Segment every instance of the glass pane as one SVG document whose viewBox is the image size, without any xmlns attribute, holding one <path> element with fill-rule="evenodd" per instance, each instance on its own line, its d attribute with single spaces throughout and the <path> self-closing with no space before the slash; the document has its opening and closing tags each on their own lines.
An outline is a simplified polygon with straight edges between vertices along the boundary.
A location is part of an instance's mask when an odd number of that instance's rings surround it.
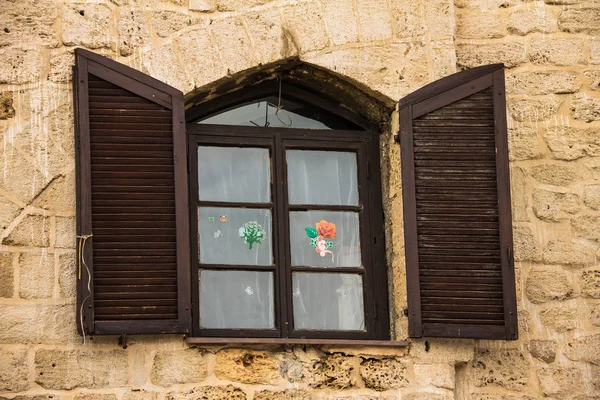
<svg viewBox="0 0 600 400">
<path fill-rule="evenodd" d="M 270 163 L 269 150 L 262 148 L 243 148 L 201 146 L 198 149 L 198 169 L 199 199 L 206 201 L 251 202 L 270 202 Z"/>
<path fill-rule="evenodd" d="M 262 209 L 228 208 L 218 207 L 199 207 L 199 232 L 200 264 L 219 264 L 272 265 L 272 227 L 270 210 Z"/>
<path fill-rule="evenodd" d="M 364 330 L 364 314 L 362 276 L 353 274 L 313 273 L 293 273 L 293 297 L 294 329 L 322 330 Z"/>
<path fill-rule="evenodd" d="M 274 297 L 273 272 L 231 271 L 224 271 L 202 270 L 200 274 L 200 324 L 201 328 L 230 329 L 236 328 L 257 329 L 274 328 Z"/>
<path fill-rule="evenodd" d="M 361 256 L 358 212 L 349 212 L 309 211 L 307 212 L 290 212 L 290 234 L 291 264 L 295 266 L 344 267 L 361 267 Z"/>
<path fill-rule="evenodd" d="M 224 112 L 209 117 L 197 122 L 199 124 L 208 124 L 265 127 L 288 128 L 319 129 L 340 129 L 355 130 L 359 128 L 349 121 L 321 109 L 281 98 L 282 110 L 276 113 L 279 100 L 276 96 L 270 96 L 256 101 L 250 104 L 240 106 Z"/>
<path fill-rule="evenodd" d="M 316 204 L 339 205 L 358 205 L 358 193 L 356 153 L 348 152 L 289 150 L 287 154 L 288 184 L 289 200 L 290 204 Z"/>
</svg>

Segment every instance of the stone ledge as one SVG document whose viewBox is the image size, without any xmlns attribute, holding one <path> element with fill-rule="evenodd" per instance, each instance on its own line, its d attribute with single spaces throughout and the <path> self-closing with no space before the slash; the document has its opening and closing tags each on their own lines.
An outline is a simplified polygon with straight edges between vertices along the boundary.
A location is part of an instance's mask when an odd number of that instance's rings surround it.
<svg viewBox="0 0 600 400">
<path fill-rule="evenodd" d="M 194 337 L 187 337 L 186 343 L 195 345 L 200 344 L 216 345 L 221 344 L 264 344 L 287 345 L 330 345 L 376 347 L 408 347 L 411 342 L 404 340 L 397 341 L 389 340 L 358 340 L 336 339 L 315 339 L 293 338 L 240 338 Z"/>
</svg>

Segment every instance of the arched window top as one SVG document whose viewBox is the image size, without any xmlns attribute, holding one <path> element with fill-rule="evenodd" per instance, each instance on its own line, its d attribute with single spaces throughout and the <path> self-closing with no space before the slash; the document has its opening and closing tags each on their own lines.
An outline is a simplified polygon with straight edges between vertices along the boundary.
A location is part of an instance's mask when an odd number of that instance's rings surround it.
<svg viewBox="0 0 600 400">
<path fill-rule="evenodd" d="M 355 130 L 360 128 L 351 122 L 339 116 L 319 107 L 288 99 L 275 96 L 266 96 L 248 103 L 237 105 L 225 111 L 218 112 L 196 121 L 199 124 L 231 125 L 240 126 L 251 126 L 277 128 L 289 128 L 331 130 Z"/>
</svg>

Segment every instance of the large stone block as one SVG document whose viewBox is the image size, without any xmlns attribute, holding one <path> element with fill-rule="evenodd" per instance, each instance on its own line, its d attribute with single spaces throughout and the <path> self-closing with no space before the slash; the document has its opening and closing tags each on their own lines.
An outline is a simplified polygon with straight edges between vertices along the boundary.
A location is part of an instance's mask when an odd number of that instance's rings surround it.
<svg viewBox="0 0 600 400">
<path fill-rule="evenodd" d="M 568 186 L 577 176 L 574 168 L 568 165 L 550 164 L 542 164 L 531 168 L 531 176 L 538 181 L 549 185 L 560 186 Z"/>
<path fill-rule="evenodd" d="M 544 137 L 551 151 L 554 158 L 565 160 L 574 160 L 586 156 L 600 156 L 600 137 L 597 133 L 597 129 L 589 128 L 574 127 L 566 125 L 556 125 L 548 128 L 544 134 Z"/>
<path fill-rule="evenodd" d="M 527 176 L 523 168 L 517 167 L 513 167 L 510 172 L 511 184 L 511 204 L 513 221 L 518 222 L 522 222 L 529 221 L 528 209 L 529 203 L 527 187 Z"/>
<path fill-rule="evenodd" d="M 455 386 L 455 368 L 453 364 L 449 363 L 437 363 L 433 364 L 414 364 L 414 373 L 417 381 L 417 385 L 421 387 L 432 386 L 452 390 Z"/>
<path fill-rule="evenodd" d="M 42 71 L 42 57 L 40 51 L 30 48 L 22 47 L 0 47 L 0 84 L 11 84 L 15 85 L 29 83 L 39 79 Z"/>
<path fill-rule="evenodd" d="M 170 392 L 166 394 L 166 400 L 241 400 L 246 400 L 247 398 L 243 390 L 232 385 L 225 386 L 208 386 L 198 387 L 185 392 Z"/>
<path fill-rule="evenodd" d="M 65 298 L 76 297 L 76 289 L 77 269 L 75 253 L 67 253 L 59 255 L 59 275 L 58 280 L 60 292 L 60 296 Z"/>
<path fill-rule="evenodd" d="M 454 396 L 450 394 L 443 394 L 423 391 L 421 392 L 414 392 L 408 393 L 402 396 L 402 400 L 453 400 Z"/>
<path fill-rule="evenodd" d="M 577 79 L 577 74 L 572 71 L 539 71 L 534 72 L 522 72 L 508 75 L 506 78 L 506 91 L 510 94 L 517 94 L 540 95 L 555 93 L 557 94 L 574 93 L 580 89 L 581 85 Z"/>
<path fill-rule="evenodd" d="M 525 287 L 525 293 L 530 301 L 537 304 L 555 300 L 563 300 L 573 296 L 573 289 L 565 272 L 560 267 L 546 267 L 536 266 L 529 272 Z"/>
<path fill-rule="evenodd" d="M 171 386 L 176 384 L 197 383 L 203 380 L 207 376 L 206 361 L 206 357 L 197 349 L 191 348 L 183 350 L 164 352 L 158 352 L 155 357 L 154 364 L 151 375 L 151 379 L 154 384 L 165 387 Z"/>
<path fill-rule="evenodd" d="M 600 64 L 600 40 L 596 40 L 590 39 L 589 43 L 590 57 L 590 63 L 593 64 Z"/>
<path fill-rule="evenodd" d="M 242 18 L 228 18 L 214 21 L 210 26 L 215 38 L 216 44 L 224 64 L 230 74 L 253 67 L 259 62 L 243 22 Z"/>
<path fill-rule="evenodd" d="M 76 195 L 75 190 L 76 186 L 74 173 L 70 173 L 65 176 L 60 176 L 55 179 L 48 185 L 44 191 L 39 194 L 32 204 L 36 207 L 44 209 L 51 212 L 74 213 L 76 208 L 75 201 Z M 71 242 L 74 240 L 72 237 Z M 71 245 L 67 247 L 73 247 Z"/>
<path fill-rule="evenodd" d="M 273 355 L 267 352 L 237 349 L 225 349 L 217 353 L 217 360 L 215 368 L 215 374 L 220 379 L 244 383 L 261 384 L 275 384 L 279 378 L 279 362 Z"/>
<path fill-rule="evenodd" d="M 594 254 L 592 250 L 583 244 L 565 240 L 557 239 L 549 242 L 545 247 L 543 253 L 543 261 L 549 264 L 559 264 L 573 266 L 581 266 L 590 264 L 594 262 Z"/>
<path fill-rule="evenodd" d="M 15 116 L 15 110 L 13 106 L 13 92 L 7 91 L 5 92 L 0 92 L 0 120 L 4 120 L 12 118 Z"/>
<path fill-rule="evenodd" d="M 7 46 L 18 42 L 23 43 L 27 43 L 38 44 L 49 47 L 56 47 L 59 43 L 55 22 L 57 17 L 57 9 L 54 1 L 48 0 L 21 0 L 17 1 L 2 1 L 2 13 L 0 13 L 0 47 Z"/>
<path fill-rule="evenodd" d="M 508 110 L 511 117 L 516 121 L 520 122 L 543 121 L 555 116 L 561 101 L 553 97 L 548 97 L 546 98 L 537 100 L 529 99 L 509 99 L 508 104 Z"/>
<path fill-rule="evenodd" d="M 26 349 L 10 350 L 0 349 L 0 392 L 19 392 L 28 390 L 30 386 L 29 379 L 29 372 Z"/>
<path fill-rule="evenodd" d="M 561 306 L 559 307 L 553 307 L 545 310 L 540 313 L 540 320 L 544 326 L 553 330 L 559 333 L 563 333 L 576 328 L 577 315 L 576 311 L 567 307 Z"/>
<path fill-rule="evenodd" d="M 511 13 L 508 22 L 508 31 L 513 34 L 522 35 L 526 35 L 533 32 L 549 33 L 557 31 L 557 24 L 556 19 L 550 10 L 542 8 L 531 9 L 529 6 L 525 8 L 520 8 Z"/>
<path fill-rule="evenodd" d="M 160 392 L 137 391 L 133 391 L 124 394 L 122 400 L 163 400 L 164 398 Z"/>
<path fill-rule="evenodd" d="M 20 273 L 19 286 L 19 296 L 24 299 L 43 298 L 49 298 L 53 296 L 54 286 L 55 266 L 54 255 L 46 253 L 22 253 L 19 258 L 19 269 Z"/>
<path fill-rule="evenodd" d="M 291 40 L 300 53 L 304 53 L 309 51 L 322 49 L 328 45 L 329 41 L 324 22 L 324 14 L 317 3 L 312 2 L 310 3 L 302 3 L 287 6 L 281 9 L 285 23 L 284 27 L 284 31 L 291 36 Z"/>
<path fill-rule="evenodd" d="M 582 294 L 586 297 L 592 297 L 590 298 L 600 299 L 600 268 L 592 268 L 594 269 L 589 269 L 582 272 L 580 282 Z"/>
<path fill-rule="evenodd" d="M 478 66 L 496 63 L 504 63 L 505 67 L 512 68 L 524 63 L 526 58 L 526 52 L 525 47 L 522 43 L 516 42 L 497 42 L 499 43 L 482 44 L 462 43 L 456 44 L 457 64 L 461 69 L 473 68 Z"/>
<path fill-rule="evenodd" d="M 362 1 L 356 2 L 360 26 L 363 27 L 362 31 L 361 40 L 366 42 L 371 41 L 384 40 L 388 40 L 392 38 L 392 25 L 391 16 L 388 10 L 388 5 L 386 0 L 371 0 L 369 1 Z"/>
<path fill-rule="evenodd" d="M 600 240 L 600 229 L 597 228 L 600 226 L 600 216 L 586 215 L 577 215 L 571 219 L 571 225 L 576 235 L 587 239 Z"/>
<path fill-rule="evenodd" d="M 143 55 L 142 61 L 145 68 L 145 72 L 149 74 L 153 77 L 175 87 L 185 93 L 190 92 L 193 88 L 193 82 L 186 76 L 185 71 L 180 61 L 177 57 L 171 45 L 165 45 L 165 46 L 154 48 Z"/>
<path fill-rule="evenodd" d="M 586 82 L 591 90 L 600 90 L 600 70 L 588 70 L 583 73 Z"/>
<path fill-rule="evenodd" d="M 51 227 L 51 223 L 50 218 L 39 215 L 27 215 L 12 231 L 8 236 L 3 239 L 2 244 L 12 246 L 49 247 L 50 243 Z"/>
<path fill-rule="evenodd" d="M 600 210 L 600 185 L 588 185 L 584 187 L 584 201 L 585 205 L 595 210 Z"/>
<path fill-rule="evenodd" d="M 562 396 L 566 398 L 575 394 L 580 393 L 583 386 L 583 375 L 580 369 L 565 367 L 543 367 L 537 371 L 541 390 L 544 395 L 553 397 Z"/>
<path fill-rule="evenodd" d="M 551 363 L 555 361 L 556 355 L 556 349 L 557 345 L 556 341 L 552 340 L 531 340 L 528 345 L 528 349 L 532 356 L 543 361 L 547 363 Z"/>
<path fill-rule="evenodd" d="M 580 120 L 586 122 L 600 121 L 600 98 L 593 98 L 586 95 L 576 95 L 571 101 L 571 105 L 570 110 L 572 115 L 575 120 Z"/>
<path fill-rule="evenodd" d="M 571 193 L 548 191 L 549 190 L 536 189 L 533 193 L 533 210 L 535 215 L 539 218 L 546 221 L 555 222 L 568 218 L 579 211 L 581 207 L 581 200 L 578 195 Z"/>
<path fill-rule="evenodd" d="M 528 383 L 529 370 L 530 365 L 525 356 L 517 349 L 476 349 L 474 358 L 470 365 L 470 369 L 469 373 L 473 383 L 477 387 L 501 386 L 509 390 L 518 391 L 524 390 Z"/>
<path fill-rule="evenodd" d="M 507 35 L 507 31 L 506 24 L 501 14 L 490 10 L 482 11 L 463 11 L 456 14 L 456 37 L 466 39 L 486 39 L 501 38 Z"/>
<path fill-rule="evenodd" d="M 117 399 L 116 395 L 112 394 L 83 393 L 75 396 L 74 400 L 117 400 Z"/>
<path fill-rule="evenodd" d="M 398 38 L 404 38 L 422 36 L 427 28 L 426 22 L 424 18 L 424 11 L 421 3 L 416 1 L 412 2 L 394 1 L 391 4 L 392 20 L 395 30 L 395 36 Z"/>
<path fill-rule="evenodd" d="M 14 284 L 15 269 L 13 263 L 13 255 L 10 253 L 6 253 L 2 252 L 0 255 L 0 298 L 9 298 L 13 297 L 14 291 Z"/>
<path fill-rule="evenodd" d="M 216 0 L 216 7 L 218 11 L 235 11 L 253 7 L 261 5 L 268 3 L 273 0 Z"/>
<path fill-rule="evenodd" d="M 572 33 L 585 33 L 591 35 L 600 35 L 600 9 L 596 8 L 570 8 L 562 11 L 558 19 L 558 25 L 561 30 Z"/>
<path fill-rule="evenodd" d="M 14 397 L 9 398 L 0 396 L 0 400 L 60 400 L 64 399 L 64 398 L 57 394 L 43 394 L 39 395 L 18 395 Z"/>
<path fill-rule="evenodd" d="M 320 359 L 308 361 L 304 366 L 303 375 L 303 379 L 311 387 L 321 389 L 348 389 L 356 386 L 360 360 L 356 357 L 347 357 L 341 354 L 333 354 L 331 355 L 323 355 Z"/>
<path fill-rule="evenodd" d="M 379 391 L 382 391 L 401 388 L 409 385 L 407 369 L 405 364 L 400 360 L 392 358 L 385 358 L 383 359 L 366 359 L 361 361 L 359 370 L 366 387 Z"/>
<path fill-rule="evenodd" d="M 189 26 L 197 23 L 198 19 L 185 13 L 169 10 L 161 10 L 153 13 L 151 17 L 151 24 L 156 35 L 161 38 L 165 38 Z"/>
<path fill-rule="evenodd" d="M 0 305 L 0 343 L 18 344 L 37 343 L 49 343 L 68 342 L 77 339 L 75 320 L 75 305 L 59 305 L 55 306 L 43 305 Z"/>
<path fill-rule="evenodd" d="M 50 68 L 48 76 L 48 79 L 53 82 L 64 82 L 62 83 L 70 82 L 72 78 L 72 68 L 74 65 L 75 60 L 74 53 L 70 51 L 57 53 L 52 54 L 50 58 Z"/>
<path fill-rule="evenodd" d="M 447 362 L 458 363 L 463 363 L 471 361 L 474 356 L 474 346 L 472 340 L 462 339 L 429 339 L 425 340 L 414 341 L 411 345 L 410 350 L 410 355 L 413 359 L 415 363 L 424 364 L 435 364 Z"/>
<path fill-rule="evenodd" d="M 538 261 L 541 257 L 540 250 L 534 235 L 530 227 L 516 225 L 518 226 L 513 226 L 513 234 L 514 256 L 516 261 Z"/>
<path fill-rule="evenodd" d="M 453 1 L 448 0 L 428 0 L 425 6 L 423 6 L 424 10 L 423 19 L 431 40 L 453 40 L 455 35 L 455 18 Z"/>
<path fill-rule="evenodd" d="M 62 32 L 63 44 L 70 46 L 75 46 L 80 45 L 91 49 L 95 49 L 105 47 L 110 47 L 111 41 L 111 37 L 110 32 L 114 25 L 114 21 L 112 17 L 110 8 L 102 4 L 65 4 L 62 8 Z"/>
<path fill-rule="evenodd" d="M 564 354 L 570 359 L 574 361 L 582 361 L 592 363 L 600 366 L 600 334 L 596 334 L 594 335 L 584 336 L 573 340 L 567 344 L 564 349 Z"/>
<path fill-rule="evenodd" d="M 55 247 L 59 248 L 63 248 L 74 249 L 76 244 L 76 222 L 74 217 L 56 217 L 56 234 Z"/>
<path fill-rule="evenodd" d="M 584 43 L 581 39 L 569 38 L 547 38 L 542 37 L 533 39 L 530 44 L 529 59 L 532 63 L 540 65 L 554 65 L 561 66 L 576 65 L 585 63 L 585 58 Z"/>
<path fill-rule="evenodd" d="M 508 127 L 509 161 L 516 161 L 541 158 L 543 154 L 538 139 L 538 126 L 529 122 L 524 123 L 515 123 Z"/>
<path fill-rule="evenodd" d="M 226 76 L 227 72 L 220 59 L 218 51 L 211 41 L 210 33 L 206 27 L 199 27 L 187 31 L 185 35 L 181 35 L 177 40 L 182 62 L 186 69 L 189 78 L 193 83 L 193 87 L 200 87 Z"/>
<path fill-rule="evenodd" d="M 80 387 L 87 388 L 112 388 L 126 386 L 128 381 L 128 369 L 127 352 L 123 350 L 100 351 L 84 350 L 47 350 L 41 349 L 36 352 L 35 359 L 36 383 L 46 389 L 63 390 L 69 390 Z"/>
<path fill-rule="evenodd" d="M 120 9 L 120 16 L 117 24 L 117 28 L 119 36 L 119 51 L 122 56 L 127 56 L 133 53 L 137 48 L 145 46 L 151 40 L 150 31 L 146 22 L 146 18 L 145 14 L 142 10 L 133 8 Z"/>
<path fill-rule="evenodd" d="M 358 33 L 357 16 L 354 9 L 353 3 L 343 0 L 330 0 L 323 3 L 325 14 L 325 19 L 334 45 L 342 45 L 348 43 L 353 43 L 358 41 Z"/>
<path fill-rule="evenodd" d="M 277 9 L 271 10 L 266 10 L 250 14 L 245 16 L 250 36 L 253 40 L 253 44 L 258 58 L 261 63 L 266 64 L 278 61 L 292 56 L 298 53 L 294 43 L 289 36 L 284 33 L 282 17 Z"/>
<path fill-rule="evenodd" d="M 313 400 L 314 398 L 311 393 L 304 390 L 300 390 L 288 389 L 290 390 L 280 391 L 263 390 L 254 394 L 253 400 Z"/>
</svg>

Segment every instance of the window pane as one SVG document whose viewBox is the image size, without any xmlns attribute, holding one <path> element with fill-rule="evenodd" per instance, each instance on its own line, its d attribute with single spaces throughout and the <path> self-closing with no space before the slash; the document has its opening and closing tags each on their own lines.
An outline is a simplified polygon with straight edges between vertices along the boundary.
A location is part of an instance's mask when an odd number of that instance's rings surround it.
<svg viewBox="0 0 600 400">
<path fill-rule="evenodd" d="M 223 264 L 272 265 L 272 246 L 271 213 L 269 209 L 226 208 L 220 207 L 199 207 L 199 236 L 200 262 L 204 264 Z"/>
<path fill-rule="evenodd" d="M 242 329 L 261 329 L 274 328 L 274 299 L 273 272 L 231 271 L 224 271 L 202 270 L 200 274 L 200 324 L 201 328 Z"/>
<path fill-rule="evenodd" d="M 350 212 L 309 211 L 307 212 L 290 212 L 290 234 L 291 264 L 297 266 L 340 267 L 361 267 L 360 233 L 358 213 Z"/>
<path fill-rule="evenodd" d="M 198 148 L 198 169 L 199 199 L 206 201 L 252 202 L 270 202 L 270 163 L 269 150 L 262 148 L 244 148 L 202 146 Z"/>
<path fill-rule="evenodd" d="M 320 330 L 364 330 L 364 315 L 362 277 L 354 274 L 310 273 L 293 273 L 293 295 L 294 329 Z"/>
<path fill-rule="evenodd" d="M 339 205 L 358 205 L 357 163 L 356 153 L 348 152 L 322 151 L 290 150 L 287 153 L 288 184 L 289 200 L 290 204 L 316 204 Z"/>
</svg>

